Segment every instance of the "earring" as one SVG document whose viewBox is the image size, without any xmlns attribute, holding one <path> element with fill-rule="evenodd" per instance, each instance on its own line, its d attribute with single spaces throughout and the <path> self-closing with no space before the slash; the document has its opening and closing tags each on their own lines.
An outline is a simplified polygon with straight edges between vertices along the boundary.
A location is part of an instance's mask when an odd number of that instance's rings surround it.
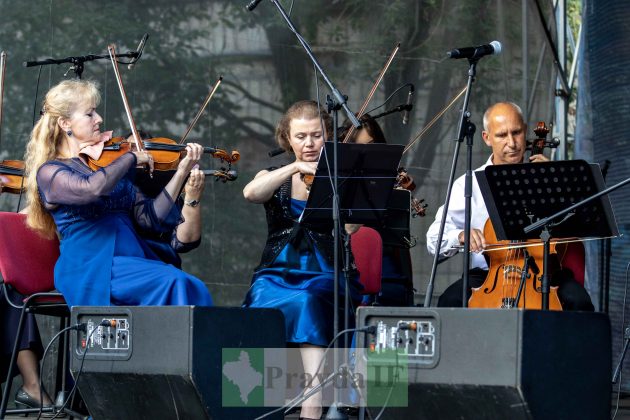
<svg viewBox="0 0 630 420">
<path fill-rule="evenodd" d="M 71 134 L 73 134 L 71 130 L 67 130 L 66 133 L 69 137 L 73 135 Z"/>
</svg>

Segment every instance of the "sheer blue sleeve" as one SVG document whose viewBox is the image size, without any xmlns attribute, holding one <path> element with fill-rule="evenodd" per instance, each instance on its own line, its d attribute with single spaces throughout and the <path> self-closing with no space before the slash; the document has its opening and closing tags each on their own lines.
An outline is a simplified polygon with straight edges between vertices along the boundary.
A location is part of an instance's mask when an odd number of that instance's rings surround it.
<svg viewBox="0 0 630 420">
<path fill-rule="evenodd" d="M 133 210 L 135 219 L 138 225 L 144 229 L 160 232 L 165 232 L 172 231 L 183 221 L 180 208 L 177 206 L 172 198 L 164 188 L 155 199 L 146 198 L 137 188 L 136 199 Z"/>
<path fill-rule="evenodd" d="M 37 174 L 37 181 L 40 194 L 46 207 L 50 208 L 58 205 L 83 205 L 91 203 L 102 197 L 110 194 L 116 185 L 136 164 L 135 154 L 127 153 L 117 159 L 106 167 L 94 172 L 76 160 L 60 161 L 50 161 L 40 167 Z"/>
</svg>

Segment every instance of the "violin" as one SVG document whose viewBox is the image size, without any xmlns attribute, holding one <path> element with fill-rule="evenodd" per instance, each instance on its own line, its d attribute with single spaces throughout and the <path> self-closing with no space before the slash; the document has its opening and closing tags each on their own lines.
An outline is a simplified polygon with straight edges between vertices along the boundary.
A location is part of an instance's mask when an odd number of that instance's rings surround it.
<svg viewBox="0 0 630 420">
<path fill-rule="evenodd" d="M 558 147 L 560 143 L 559 139 L 555 138 L 547 141 L 547 136 L 550 130 L 546 125 L 544 121 L 539 121 L 535 129 L 533 130 L 536 135 L 536 139 L 528 140 L 526 142 L 526 150 L 530 150 L 531 152 L 530 156 L 543 153 L 546 147 L 550 148 L 554 148 Z"/>
<path fill-rule="evenodd" d="M 24 190 L 24 162 L 20 160 L 4 160 L 0 162 L 0 175 L 1 175 L 8 180 L 5 182 L 0 182 L 0 192 L 6 192 L 16 194 L 21 194 Z"/>
<path fill-rule="evenodd" d="M 472 294 L 468 306 L 472 308 L 508 308 L 541 309 L 542 305 L 541 285 L 543 261 L 543 246 L 520 247 L 522 246 L 509 247 L 514 241 L 498 241 L 490 219 L 485 224 L 483 233 L 487 242 L 492 244 L 498 250 L 486 249 L 487 253 L 489 269 L 487 277 L 481 287 L 472 289 Z M 555 273 L 554 264 L 558 269 L 561 261 L 558 255 L 564 255 L 564 253 L 556 243 L 551 243 L 550 248 L 550 271 Z M 557 287 L 551 286 L 549 294 L 549 310 L 562 310 L 557 291 Z M 528 240 L 525 244 L 540 242 L 539 240 Z"/>
<path fill-rule="evenodd" d="M 136 127 L 127 98 L 116 59 L 115 45 L 108 45 L 108 50 L 125 110 L 131 129 L 133 141 L 119 137 L 113 138 L 106 142 L 101 156 L 97 159 L 88 158 L 88 166 L 95 171 L 110 164 L 120 156 L 131 151 L 146 151 L 151 154 L 154 164 L 154 170 L 163 171 L 176 170 L 181 158 L 185 154 L 186 145 L 167 138 L 154 138 L 143 141 L 140 136 Z M 222 174 L 224 181 L 237 179 L 233 176 L 229 176 L 230 170 L 230 165 L 240 159 L 240 153 L 233 150 L 231 154 L 223 150 L 204 146 L 204 153 L 209 153 L 213 156 L 228 164 L 228 170 L 223 169 L 217 173 Z M 187 136 L 214 94 L 222 79 L 220 78 L 206 98 L 194 121 L 188 128 L 182 140 Z"/>
<path fill-rule="evenodd" d="M 23 177 L 24 173 L 24 162 L 19 160 L 2 160 L 0 163 L 0 174 L 7 180 L 0 183 L 0 193 L 5 192 L 16 194 L 21 194 L 24 190 L 24 181 Z M 4 92 L 4 82 L 6 66 L 6 52 L 2 51 L 0 54 L 0 130 L 2 123 L 3 96 Z"/>
<path fill-rule="evenodd" d="M 401 167 L 398 170 L 398 174 L 396 180 L 395 188 L 407 190 L 411 192 L 415 190 L 416 186 L 414 181 L 412 177 L 408 174 L 405 168 Z M 424 217 L 426 214 L 426 209 L 429 205 L 424 203 L 424 199 L 418 199 L 412 196 L 411 199 L 410 204 L 412 211 L 412 217 Z"/>
<path fill-rule="evenodd" d="M 314 181 L 315 176 L 316 175 L 300 173 L 300 178 L 304 183 L 306 187 L 307 192 L 310 192 L 310 190 Z"/>
<path fill-rule="evenodd" d="M 153 158 L 154 162 L 154 170 L 163 171 L 176 170 L 180 160 L 185 153 L 186 145 L 177 142 L 171 139 L 158 137 L 149 139 L 143 141 L 143 150 L 149 152 Z M 88 158 L 88 166 L 94 170 L 105 167 L 124 154 L 135 149 L 135 144 L 121 137 L 115 137 L 106 142 L 101 157 L 97 160 Z M 204 153 L 208 153 L 226 163 L 230 165 L 240 159 L 240 153 L 237 151 L 228 152 L 224 150 L 210 147 L 203 147 Z"/>
</svg>

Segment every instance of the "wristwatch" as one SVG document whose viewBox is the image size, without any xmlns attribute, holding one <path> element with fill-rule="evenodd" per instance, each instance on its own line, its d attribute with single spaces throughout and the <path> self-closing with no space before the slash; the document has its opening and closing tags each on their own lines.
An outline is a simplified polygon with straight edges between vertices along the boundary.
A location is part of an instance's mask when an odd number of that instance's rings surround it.
<svg viewBox="0 0 630 420">
<path fill-rule="evenodd" d="M 195 207 L 199 205 L 200 204 L 200 200 L 194 199 L 192 200 L 186 200 L 185 199 L 184 204 L 191 207 Z"/>
</svg>

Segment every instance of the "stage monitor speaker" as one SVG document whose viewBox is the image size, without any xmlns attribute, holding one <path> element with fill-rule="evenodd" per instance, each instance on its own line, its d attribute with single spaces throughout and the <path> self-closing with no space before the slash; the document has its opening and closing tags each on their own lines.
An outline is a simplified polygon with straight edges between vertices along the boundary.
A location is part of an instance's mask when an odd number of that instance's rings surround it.
<svg viewBox="0 0 630 420">
<path fill-rule="evenodd" d="M 537 310 L 421 308 L 359 307 L 357 321 L 359 327 L 375 325 L 377 330 L 376 335 L 359 335 L 359 372 L 365 375 L 365 362 L 369 353 L 398 354 L 398 360 L 406 363 L 409 381 L 407 406 L 386 408 L 385 418 L 402 419 L 537 419 L 610 419 L 611 387 L 611 335 L 609 318 L 603 313 L 542 311 Z"/>
<path fill-rule="evenodd" d="M 251 419 L 270 411 L 273 407 L 245 407 L 225 406 L 222 394 L 224 379 L 222 368 L 223 349 L 260 349 L 285 347 L 285 329 L 283 313 L 274 309 L 253 309 L 183 306 L 156 307 L 72 307 L 72 323 L 87 323 L 87 331 L 72 335 L 71 370 L 75 379 L 83 361 L 78 387 L 93 420 L 116 419 Z M 283 415 L 279 414 L 268 418 L 281 419 Z M 86 338 L 96 329 L 88 344 Z"/>
</svg>

